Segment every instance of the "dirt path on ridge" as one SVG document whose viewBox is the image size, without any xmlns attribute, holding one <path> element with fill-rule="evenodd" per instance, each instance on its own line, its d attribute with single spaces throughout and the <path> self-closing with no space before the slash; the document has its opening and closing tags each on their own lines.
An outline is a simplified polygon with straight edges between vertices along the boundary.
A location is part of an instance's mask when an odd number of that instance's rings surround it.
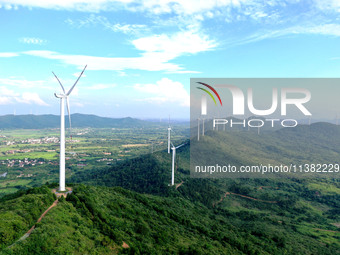
<svg viewBox="0 0 340 255">
<path fill-rule="evenodd" d="M 58 200 L 55 200 L 51 206 L 43 212 L 44 213 L 40 216 L 35 225 L 33 225 L 29 231 L 25 233 L 22 237 L 13 243 L 12 245 L 8 246 L 8 248 L 9 248 L 15 244 L 16 243 L 20 241 L 22 241 L 26 239 L 32 232 L 35 228 L 36 224 L 40 222 L 45 216 L 48 212 L 48 211 L 54 207 L 58 204 Z"/>
<path fill-rule="evenodd" d="M 36 224 L 33 226 L 32 227 L 24 236 L 19 239 L 19 240 L 23 240 L 27 238 L 35 228 L 35 225 L 40 222 L 42 219 L 47 213 L 47 212 L 58 204 L 58 200 L 55 200 L 51 206 L 43 212 L 43 213 L 37 221 Z M 26 237 L 23 239 L 21 238 Z"/>
<path fill-rule="evenodd" d="M 278 202 L 276 201 L 271 201 L 263 200 L 247 196 L 235 193 L 229 192 L 227 192 L 223 195 L 225 196 L 222 196 L 220 200 L 215 203 L 213 203 L 213 207 L 214 207 L 218 204 L 222 202 L 227 196 L 228 195 L 232 195 L 230 194 L 245 198 L 250 199 L 256 201 L 268 203 L 272 203 L 273 204 Z"/>
<path fill-rule="evenodd" d="M 184 183 L 182 180 L 182 182 L 176 185 L 176 190 Z"/>
</svg>

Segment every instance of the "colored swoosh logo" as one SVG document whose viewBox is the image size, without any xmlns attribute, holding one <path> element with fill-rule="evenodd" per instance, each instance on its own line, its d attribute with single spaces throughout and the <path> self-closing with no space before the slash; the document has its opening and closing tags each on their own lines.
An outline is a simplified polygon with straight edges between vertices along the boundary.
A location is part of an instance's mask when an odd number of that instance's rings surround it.
<svg viewBox="0 0 340 255">
<path fill-rule="evenodd" d="M 196 82 L 198 83 L 204 86 L 205 86 L 211 90 L 217 97 L 218 98 L 221 105 L 222 107 L 222 102 L 220 97 L 216 90 L 211 86 L 205 83 L 200 82 Z M 202 90 L 206 92 L 206 93 L 210 95 L 210 96 L 213 100 L 216 106 L 217 104 L 217 103 L 212 93 L 206 89 L 199 87 L 197 87 L 197 88 Z"/>
</svg>

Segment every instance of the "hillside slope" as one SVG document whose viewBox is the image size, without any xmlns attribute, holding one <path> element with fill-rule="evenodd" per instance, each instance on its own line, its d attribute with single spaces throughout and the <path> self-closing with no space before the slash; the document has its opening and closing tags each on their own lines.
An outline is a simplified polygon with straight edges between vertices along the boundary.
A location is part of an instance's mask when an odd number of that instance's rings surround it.
<svg viewBox="0 0 340 255">
<path fill-rule="evenodd" d="M 162 151 L 123 161 L 105 169 L 83 171 L 72 176 L 71 180 L 74 192 L 50 211 L 26 240 L 5 249 L 19 234 L 2 246 L 1 254 L 125 254 L 309 254 L 338 254 L 340 249 L 340 231 L 338 227 L 340 222 L 340 179 L 318 178 L 298 179 L 294 178 L 252 179 L 199 179 L 189 177 L 190 142 L 177 150 L 175 183 L 181 186 L 169 186 L 171 171 L 171 154 Z M 308 155 L 316 155 L 318 159 L 337 159 L 338 147 L 338 127 L 321 124 L 294 130 L 278 130 L 278 137 L 268 133 L 260 138 L 256 134 L 244 139 L 237 133 L 215 133 L 207 134 L 206 138 L 218 141 L 228 139 L 233 145 L 238 145 L 245 158 L 239 156 L 240 160 L 259 160 L 258 155 L 263 155 L 263 159 L 274 160 L 273 155 L 281 155 L 278 160 L 296 156 L 308 159 Z M 13 205 L 2 212 L 9 213 L 16 211 L 14 202 L 31 193 L 29 192 L 6 197 L 1 201 L 6 205 Z M 317 146 L 307 153 L 299 146 L 312 137 Z M 8 229 L 3 228 L 0 236 L 8 236 L 7 231 L 14 231 L 22 219 Z M 232 152 L 227 145 L 223 153 L 232 159 L 239 155 Z M 255 144 L 247 150 L 243 150 L 243 143 Z M 19 231 L 24 232 L 27 223 Z M 37 203 L 31 208 L 36 211 Z"/>
<path fill-rule="evenodd" d="M 264 132 L 259 135 L 255 132 L 239 131 L 207 131 L 205 136 L 198 141 L 192 138 L 191 145 L 190 158 L 193 165 L 202 166 L 214 164 L 235 166 L 239 168 L 241 166 L 251 166 L 266 165 L 277 166 L 284 165 L 288 166 L 293 165 L 297 166 L 307 164 L 334 164 L 339 164 L 340 154 L 340 126 L 327 123 L 315 123 L 309 126 L 303 125 L 292 128 L 285 128 L 272 132 Z M 228 173 L 229 176 L 242 177 L 267 177 L 268 179 L 269 174 L 264 175 L 258 174 L 239 174 Z M 334 168 L 332 173 L 323 174 L 327 177 L 338 178 L 339 174 Z M 294 174 L 286 174 L 286 176 L 296 178 L 303 175 L 299 173 Z M 314 172 L 304 174 L 305 177 L 315 177 Z M 201 173 L 196 177 L 202 177 Z M 227 175 L 223 173 L 221 175 Z"/>
<path fill-rule="evenodd" d="M 139 254 L 299 254 L 334 254 L 340 247 L 335 243 L 325 243 L 314 236 L 308 235 L 287 224 L 275 222 L 268 214 L 243 211 L 237 213 L 224 209 L 211 209 L 199 203 L 192 202 L 180 196 L 161 197 L 157 196 L 140 194 L 117 187 L 113 188 L 76 185 L 73 194 L 68 197 L 67 201 L 61 200 L 58 206 L 54 207 L 36 227 L 29 238 L 1 251 L 2 254 L 104 254 L 116 254 L 120 253 Z M 123 242 L 126 248 L 122 248 Z"/>
</svg>

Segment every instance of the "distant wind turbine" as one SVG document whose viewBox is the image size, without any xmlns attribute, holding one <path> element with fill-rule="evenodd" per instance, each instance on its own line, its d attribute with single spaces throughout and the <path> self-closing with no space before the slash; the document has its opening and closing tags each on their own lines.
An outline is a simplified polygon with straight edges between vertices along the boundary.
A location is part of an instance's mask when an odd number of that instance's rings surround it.
<svg viewBox="0 0 340 255">
<path fill-rule="evenodd" d="M 205 128 L 204 123 L 205 119 L 203 117 L 202 119 L 202 136 L 206 135 L 205 134 Z"/>
<path fill-rule="evenodd" d="M 78 78 L 74 84 L 66 94 L 64 87 L 54 72 L 52 72 L 55 77 L 60 85 L 62 89 L 63 93 L 62 94 L 58 94 L 54 93 L 54 95 L 58 98 L 60 98 L 61 110 L 60 114 L 61 118 L 60 137 L 60 171 L 59 190 L 61 191 L 65 191 L 65 119 L 64 108 L 65 98 L 66 100 L 67 108 L 69 120 L 70 130 L 71 132 L 71 120 L 69 104 L 69 98 L 68 98 L 70 94 L 76 85 L 85 70 L 87 66 L 87 64 L 82 71 Z"/>
<path fill-rule="evenodd" d="M 174 184 L 174 173 L 175 163 L 176 149 L 177 149 L 183 146 L 184 145 L 186 144 L 184 143 L 176 147 L 171 143 L 172 147 L 171 146 L 172 152 L 172 170 L 171 185 L 172 187 Z"/>
<path fill-rule="evenodd" d="M 169 115 L 168 130 L 168 152 L 170 155 L 170 150 L 171 136 L 171 129 L 172 131 L 170 124 L 170 115 Z"/>
<path fill-rule="evenodd" d="M 199 142 L 200 137 L 200 133 L 199 135 L 200 131 L 200 118 L 197 118 L 198 124 L 198 128 L 197 139 Z"/>
</svg>

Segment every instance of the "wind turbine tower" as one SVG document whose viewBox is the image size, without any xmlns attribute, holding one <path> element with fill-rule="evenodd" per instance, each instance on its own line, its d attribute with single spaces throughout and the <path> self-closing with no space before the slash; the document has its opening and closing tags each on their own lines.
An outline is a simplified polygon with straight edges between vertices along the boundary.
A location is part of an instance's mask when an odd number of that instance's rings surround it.
<svg viewBox="0 0 340 255">
<path fill-rule="evenodd" d="M 64 110 L 65 98 L 66 100 L 67 108 L 69 119 L 70 131 L 71 129 L 71 120 L 69 104 L 69 96 L 77 83 L 82 75 L 87 66 L 87 64 L 82 71 L 78 78 L 74 84 L 66 94 L 64 87 L 56 75 L 52 72 L 55 77 L 60 85 L 62 89 L 63 93 L 59 94 L 54 93 L 54 95 L 58 98 L 60 98 L 60 114 L 61 118 L 60 137 L 60 174 L 59 187 L 59 191 L 65 191 L 65 115 Z"/>
<path fill-rule="evenodd" d="M 172 187 L 174 184 L 174 173 L 175 163 L 176 149 L 177 149 L 183 146 L 184 144 L 185 146 L 185 143 L 180 145 L 176 147 L 171 143 L 172 147 L 171 146 L 172 152 L 172 170 L 171 185 Z"/>
<path fill-rule="evenodd" d="M 169 119 L 168 132 L 168 152 L 170 155 L 170 146 L 171 140 L 170 142 L 171 136 L 171 130 L 170 121 L 170 117 L 169 115 Z"/>
<path fill-rule="evenodd" d="M 198 140 L 199 142 L 200 137 L 200 133 L 199 135 L 200 131 L 200 118 L 197 119 L 198 123 L 197 121 L 198 125 L 197 141 Z"/>
<path fill-rule="evenodd" d="M 202 119 L 202 136 L 206 135 L 205 134 L 205 130 L 204 123 L 205 119 L 203 117 Z"/>
</svg>

